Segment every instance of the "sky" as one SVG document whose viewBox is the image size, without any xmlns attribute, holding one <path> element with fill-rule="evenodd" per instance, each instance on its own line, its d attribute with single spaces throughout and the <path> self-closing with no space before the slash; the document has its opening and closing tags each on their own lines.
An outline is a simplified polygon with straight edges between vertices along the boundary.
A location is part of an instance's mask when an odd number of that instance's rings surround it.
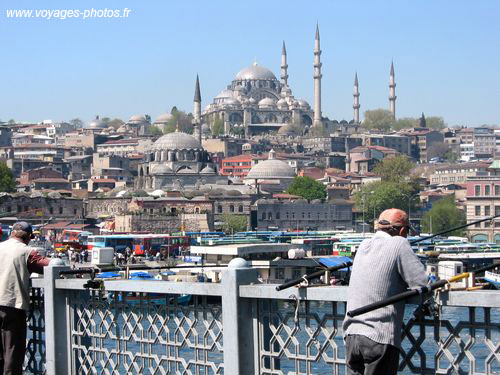
<svg viewBox="0 0 500 375">
<path fill-rule="evenodd" d="M 359 77 L 361 111 L 388 107 L 388 85 L 390 62 L 394 61 L 396 80 L 396 117 L 442 116 L 448 125 L 465 125 L 500 124 L 500 0 L 420 0 L 379 1 L 375 0 L 339 1 L 328 0 L 304 1 L 170 0 L 166 1 L 140 0 L 92 0 L 52 1 L 1 0 L 0 5 L 0 120 L 39 122 L 43 120 L 63 121 L 78 118 L 88 122 L 95 116 L 126 119 L 135 114 L 149 114 L 153 119 L 175 106 L 188 112 L 192 112 L 195 80 L 199 73 L 203 108 L 234 79 L 237 72 L 255 62 L 270 69 L 279 79 L 282 41 L 286 42 L 289 70 L 289 84 L 295 97 L 313 103 L 313 51 L 316 22 L 320 28 L 322 56 L 322 103 L 323 115 L 336 120 L 353 119 L 352 98 L 354 73 Z M 78 10 L 96 15 L 99 10 L 118 10 L 122 16 L 126 7 L 130 10 L 127 17 L 54 18 L 7 18 L 7 11 L 20 9 L 43 10 Z"/>
</svg>

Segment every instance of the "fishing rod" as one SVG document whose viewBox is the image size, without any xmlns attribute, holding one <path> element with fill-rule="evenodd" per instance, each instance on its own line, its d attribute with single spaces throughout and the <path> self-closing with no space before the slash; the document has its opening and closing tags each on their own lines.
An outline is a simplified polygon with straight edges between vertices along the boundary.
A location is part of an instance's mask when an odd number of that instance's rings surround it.
<svg viewBox="0 0 500 375">
<path fill-rule="evenodd" d="M 325 274 L 326 270 L 331 272 L 336 271 L 340 269 L 345 268 L 352 266 L 352 262 L 345 262 L 338 265 L 322 269 L 316 272 L 310 273 L 312 274 L 305 275 L 301 278 L 299 278 L 277 286 L 275 290 L 280 291 L 299 284 L 305 281 L 306 283 Z"/>
<path fill-rule="evenodd" d="M 423 287 L 406 291 L 387 298 L 383 300 L 346 312 L 349 317 L 353 317 L 381 308 L 417 296 L 428 293 L 436 289 L 441 288 L 447 284 L 458 281 L 462 279 L 467 278 L 474 273 L 480 273 L 500 266 L 500 264 L 494 264 L 486 266 L 480 268 L 459 274 L 448 279 L 444 279 Z"/>
<path fill-rule="evenodd" d="M 459 226 L 428 236 L 418 239 L 414 240 L 409 243 L 413 244 L 417 243 L 445 234 L 474 225 L 483 222 L 492 220 L 496 218 L 500 217 L 500 213 L 499 215 L 492 216 L 484 219 L 479 220 Z"/>
<path fill-rule="evenodd" d="M 275 289 L 279 291 L 299 284 L 305 281 L 307 282 L 313 279 L 320 277 L 327 271 L 333 272 L 339 269 L 352 266 L 352 262 L 347 262 L 343 265 L 337 268 L 337 266 L 326 268 L 321 270 L 291 281 L 280 285 Z M 428 236 L 414 240 L 410 242 L 411 245 L 433 238 L 437 236 L 449 233 L 457 230 L 462 229 L 475 224 L 491 220 L 500 217 L 500 215 L 496 215 L 494 216 L 479 220 L 456 227 L 447 230 Z"/>
</svg>

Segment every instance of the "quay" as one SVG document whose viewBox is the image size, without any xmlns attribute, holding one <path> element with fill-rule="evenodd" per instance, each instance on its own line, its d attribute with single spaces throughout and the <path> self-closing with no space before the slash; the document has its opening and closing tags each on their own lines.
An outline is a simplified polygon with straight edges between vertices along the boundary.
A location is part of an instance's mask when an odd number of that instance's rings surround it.
<svg viewBox="0 0 500 375">
<path fill-rule="evenodd" d="M 344 318 L 347 287 L 329 287 L 292 288 L 277 292 L 276 285 L 259 283 L 256 271 L 242 258 L 234 258 L 222 273 L 221 283 L 208 283 L 126 280 L 105 280 L 99 289 L 85 288 L 88 279 L 64 278 L 59 273 L 70 268 L 65 266 L 47 267 L 43 278 L 34 278 L 32 282 L 25 373 L 58 375 L 67 374 L 338 374 L 345 374 L 345 349 L 342 339 L 342 322 Z M 492 375 L 500 372 L 500 300 L 498 291 L 492 290 L 448 291 L 439 293 L 436 300 L 440 307 L 440 319 L 412 315 L 415 305 L 407 305 L 399 372 L 405 374 L 455 374 Z M 182 304 L 170 297 L 187 293 L 193 296 L 190 304 Z M 152 296 L 165 299 L 165 303 L 159 304 L 148 298 Z M 132 294 L 136 297 L 133 301 L 126 299 Z"/>
</svg>

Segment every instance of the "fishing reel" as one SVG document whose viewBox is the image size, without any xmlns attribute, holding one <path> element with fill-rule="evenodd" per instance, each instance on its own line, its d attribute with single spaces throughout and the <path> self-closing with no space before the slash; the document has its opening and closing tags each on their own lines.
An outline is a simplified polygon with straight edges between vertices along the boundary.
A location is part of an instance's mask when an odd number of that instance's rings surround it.
<svg viewBox="0 0 500 375">
<path fill-rule="evenodd" d="M 439 319 L 439 307 L 437 303 L 435 301 L 433 297 L 430 297 L 430 298 L 425 301 L 424 301 L 414 310 L 413 314 L 415 318 L 420 319 L 424 318 L 425 317 L 430 317 L 434 319 Z"/>
</svg>

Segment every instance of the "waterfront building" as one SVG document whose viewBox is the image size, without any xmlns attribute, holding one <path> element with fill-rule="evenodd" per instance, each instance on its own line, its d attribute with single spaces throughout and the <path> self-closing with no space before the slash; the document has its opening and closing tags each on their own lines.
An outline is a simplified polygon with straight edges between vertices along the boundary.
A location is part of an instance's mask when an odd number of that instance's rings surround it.
<svg viewBox="0 0 500 375">
<path fill-rule="evenodd" d="M 331 202 L 323 202 L 316 200 L 309 202 L 304 199 L 277 200 L 273 199 L 260 199 L 256 201 L 257 213 L 257 230 L 348 230 L 352 229 L 352 211 L 353 203 L 345 200 L 335 200 Z"/>
<path fill-rule="evenodd" d="M 500 160 L 495 160 L 488 168 L 488 173 L 480 175 L 472 176 L 467 178 L 467 191 L 466 206 L 467 222 L 472 222 L 496 215 L 500 215 Z M 497 218 L 492 221 L 488 221 L 476 224 L 468 228 L 468 232 L 470 239 L 474 242 L 495 242 L 500 245 L 500 218 Z"/>
</svg>

